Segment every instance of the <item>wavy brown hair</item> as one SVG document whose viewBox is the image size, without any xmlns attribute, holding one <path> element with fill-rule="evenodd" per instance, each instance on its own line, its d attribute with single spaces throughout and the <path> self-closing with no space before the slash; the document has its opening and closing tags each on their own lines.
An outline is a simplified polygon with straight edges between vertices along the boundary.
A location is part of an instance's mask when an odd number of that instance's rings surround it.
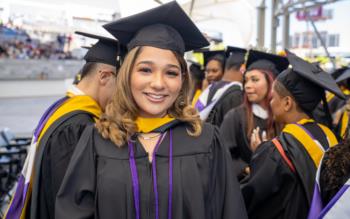
<svg viewBox="0 0 350 219">
<path fill-rule="evenodd" d="M 101 117 L 101 119 L 95 124 L 98 130 L 104 138 L 109 139 L 119 147 L 125 144 L 137 131 L 136 119 L 139 113 L 139 109 L 135 101 L 131 91 L 130 81 L 135 62 L 143 47 L 134 47 L 127 55 L 121 67 L 117 76 L 116 88 L 111 101 L 107 106 L 105 112 Z M 184 58 L 180 54 L 173 52 L 180 65 L 182 73 L 182 86 L 179 94 L 173 105 L 168 110 L 168 114 L 172 117 L 181 121 L 188 123 L 190 127 L 187 131 L 189 135 L 194 136 L 200 135 L 202 128 L 202 123 L 197 111 L 190 105 L 190 88 L 191 84 L 186 62 Z"/>
</svg>

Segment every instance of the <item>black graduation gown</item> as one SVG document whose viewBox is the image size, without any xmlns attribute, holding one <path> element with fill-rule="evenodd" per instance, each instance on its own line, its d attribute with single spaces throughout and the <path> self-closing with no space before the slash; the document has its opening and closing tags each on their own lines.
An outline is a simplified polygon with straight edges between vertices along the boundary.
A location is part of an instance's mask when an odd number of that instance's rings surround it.
<svg viewBox="0 0 350 219">
<path fill-rule="evenodd" d="M 316 172 L 317 168 L 303 145 L 290 134 L 281 132 L 278 138 L 286 154 L 292 162 L 296 170 L 296 174 L 292 172 L 273 143 L 269 141 L 262 143 L 254 154 L 251 161 L 250 166 L 251 174 L 241 182 L 242 193 L 247 207 L 249 218 L 290 219 L 303 219 L 307 217 L 313 193 Z M 320 143 L 325 147 L 329 146 L 326 136 L 321 129 L 316 123 L 308 123 L 303 126 L 317 138 Z"/>
<path fill-rule="evenodd" d="M 33 206 L 37 206 L 36 213 L 32 212 L 31 218 L 40 219 L 54 219 L 54 213 L 55 199 L 69 163 L 70 159 L 82 133 L 86 126 L 95 122 L 92 115 L 83 111 L 74 111 L 55 121 L 44 135 L 43 139 L 40 143 L 38 156 L 43 158 L 40 166 L 36 167 L 36 170 L 41 170 L 35 175 L 37 175 L 34 192 L 35 199 L 32 199 Z"/>
<path fill-rule="evenodd" d="M 173 183 L 172 218 L 193 219 L 216 218 L 247 218 L 238 182 L 233 176 L 228 152 L 222 147 L 218 138 L 218 132 L 209 124 L 204 124 L 202 134 L 198 137 L 192 137 L 187 134 L 186 125 L 182 123 L 173 127 Z M 132 181 L 129 162 L 128 145 L 118 147 L 109 140 L 104 139 L 94 127 L 88 127 L 84 132 L 70 163 L 65 177 L 56 199 L 56 210 L 55 214 L 57 219 L 99 218 L 106 219 L 112 218 L 135 219 Z M 146 152 L 138 140 L 135 141 L 135 158 L 138 174 L 140 194 L 140 219 L 146 219 L 155 218 L 154 198 L 151 166 Z M 167 218 L 168 206 L 168 164 L 169 134 L 168 132 L 156 153 L 156 161 L 159 201 L 159 218 Z"/>
<path fill-rule="evenodd" d="M 220 134 L 221 134 L 224 146 L 229 149 L 233 162 L 234 170 L 239 180 L 243 178 L 244 174 L 243 172 L 244 168 L 248 166 L 250 162 L 252 154 L 250 147 L 250 143 L 246 132 L 247 126 L 245 106 L 241 104 L 241 106 L 231 110 L 227 113 L 222 124 L 220 128 Z M 260 129 L 262 131 L 267 129 L 267 120 L 258 117 L 254 115 L 254 122 Z"/>
<path fill-rule="evenodd" d="M 222 122 L 223 122 L 224 117 L 228 111 L 238 106 L 242 103 L 242 91 L 240 86 L 238 85 L 232 85 L 231 87 L 227 89 L 215 105 L 208 116 L 208 117 L 205 122 L 208 122 L 219 127 L 220 127 Z"/>
</svg>

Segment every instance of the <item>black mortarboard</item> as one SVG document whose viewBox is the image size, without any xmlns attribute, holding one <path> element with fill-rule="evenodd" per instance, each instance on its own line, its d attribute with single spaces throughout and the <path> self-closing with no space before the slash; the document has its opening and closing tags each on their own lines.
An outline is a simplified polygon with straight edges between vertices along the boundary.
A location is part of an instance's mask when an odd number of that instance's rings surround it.
<svg viewBox="0 0 350 219">
<path fill-rule="evenodd" d="M 205 68 L 209 61 L 213 59 L 217 59 L 224 67 L 225 61 L 225 51 L 223 50 L 217 50 L 215 51 L 202 51 L 203 57 L 203 62 L 204 68 Z"/>
<path fill-rule="evenodd" d="M 348 67 L 341 67 L 343 68 L 336 69 L 332 74 L 333 77 L 336 81 L 338 83 L 345 80 L 350 78 L 350 68 Z"/>
<path fill-rule="evenodd" d="M 84 57 L 85 62 L 95 62 L 109 64 L 118 67 L 120 64 L 120 59 L 117 57 L 121 55 L 121 53 L 120 46 L 118 40 L 97 35 L 78 31 L 75 31 L 76 34 L 99 40 L 96 43 L 90 47 L 87 47 L 88 51 Z"/>
<path fill-rule="evenodd" d="M 183 10 L 177 2 L 173 1 L 155 8 L 128 17 L 122 18 L 118 20 L 104 25 L 103 27 L 119 40 L 123 44 L 127 45 L 129 51 L 133 48 L 139 46 L 150 46 L 175 51 L 181 54 L 184 54 L 184 52 L 204 47 L 209 45 L 209 43 L 193 22 Z"/>
<path fill-rule="evenodd" d="M 234 66 L 241 65 L 245 62 L 245 58 L 247 51 L 247 50 L 242 48 L 230 46 L 228 46 L 226 50 L 226 64 L 229 64 L 229 66 Z"/>
<path fill-rule="evenodd" d="M 248 52 L 248 56 L 246 64 L 246 67 L 247 71 L 253 70 L 255 69 L 268 70 L 270 71 L 276 76 L 288 67 L 289 64 L 287 59 L 285 57 L 276 55 L 269 53 L 264 52 L 255 50 L 249 50 Z"/>
<path fill-rule="evenodd" d="M 345 98 L 341 91 L 334 80 L 331 75 L 322 70 L 319 66 L 312 64 L 298 57 L 294 54 L 287 50 L 286 51 L 288 60 L 292 67 L 291 69 L 288 69 L 279 74 L 276 80 L 280 81 L 291 93 L 301 108 L 307 113 L 312 112 L 324 96 L 324 90 L 327 90 L 331 92 L 344 99 Z"/>
</svg>

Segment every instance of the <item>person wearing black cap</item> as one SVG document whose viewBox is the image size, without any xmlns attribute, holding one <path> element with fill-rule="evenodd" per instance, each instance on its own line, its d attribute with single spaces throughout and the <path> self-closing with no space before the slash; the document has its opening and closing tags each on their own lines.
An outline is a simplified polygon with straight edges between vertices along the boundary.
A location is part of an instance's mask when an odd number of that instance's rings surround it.
<svg viewBox="0 0 350 219">
<path fill-rule="evenodd" d="M 256 127 L 260 127 L 260 132 L 263 133 L 266 138 L 270 139 L 276 135 L 278 130 L 273 120 L 273 118 L 269 104 L 271 97 L 270 93 L 271 91 L 273 80 L 281 71 L 288 67 L 288 62 L 286 58 L 272 54 L 254 50 L 250 50 L 247 57 L 246 66 L 247 70 L 244 74 L 244 89 L 243 104 L 240 106 L 229 111 L 226 115 L 220 129 L 224 144 L 230 151 L 236 173 L 239 180 L 243 179 L 249 172 L 248 166 L 250 162 L 252 154 L 251 141 L 251 136 L 253 131 Z"/>
<path fill-rule="evenodd" d="M 340 98 L 330 92 L 327 92 L 326 97 L 329 110 L 332 117 L 332 127 L 336 134 L 339 139 L 345 139 L 348 127 L 349 122 L 349 118 L 347 112 L 345 112 L 345 105 L 347 101 Z M 332 74 L 332 76 L 335 80 L 343 93 L 348 100 L 350 96 L 350 67 L 343 67 L 335 70 Z M 314 116 L 317 121 L 322 123 L 326 125 L 329 125 L 327 120 L 327 116 L 323 109 L 324 108 L 322 103 L 320 103 L 313 113 Z"/>
<path fill-rule="evenodd" d="M 205 121 L 220 127 L 226 113 L 230 110 L 238 106 L 242 103 L 242 86 L 243 76 L 242 69 L 245 59 L 246 50 L 241 48 L 233 47 L 228 46 L 226 50 L 226 57 L 225 68 L 223 76 L 221 80 L 215 83 L 211 88 L 209 93 L 222 94 L 216 96 L 217 101 L 210 112 L 206 120 Z M 221 93 L 218 89 L 218 87 L 226 89 L 224 92 L 221 88 Z M 210 97 L 215 95 L 209 94 Z"/>
<path fill-rule="evenodd" d="M 220 81 L 223 76 L 224 72 L 225 62 L 225 51 L 223 50 L 220 50 L 216 51 L 203 51 L 204 64 L 205 68 L 205 78 L 207 81 L 209 85 L 216 81 Z"/>
<path fill-rule="evenodd" d="M 246 50 L 240 48 L 234 47 L 229 47 L 224 51 L 216 51 L 204 52 L 204 57 L 210 60 L 210 54 L 215 56 L 224 54 L 228 58 L 225 62 L 224 72 L 222 80 L 212 82 L 201 94 L 195 104 L 196 109 L 200 112 L 200 116 L 202 120 L 210 123 L 219 127 L 220 126 L 225 115 L 229 110 L 240 105 L 242 100 L 242 77 L 241 68 L 244 61 Z"/>
<path fill-rule="evenodd" d="M 303 60 L 287 50 L 286 51 L 288 60 L 292 68 L 287 69 L 278 75 L 273 85 L 272 94 L 272 98 L 270 104 L 275 120 L 285 125 L 280 135 L 272 140 L 261 143 L 260 135 L 256 129 L 252 134 L 254 154 L 250 163 L 250 175 L 242 181 L 241 188 L 250 218 L 307 218 L 308 213 L 313 194 L 316 171 L 320 161 L 325 151 L 338 143 L 336 137 L 328 127 L 317 123 L 311 118 L 311 113 L 320 101 L 325 98 L 324 90 L 328 90 L 342 98 L 344 97 L 331 76 L 318 67 Z"/>
<path fill-rule="evenodd" d="M 66 96 L 57 101 L 47 110 L 39 124 L 34 136 L 37 141 L 37 147 L 31 184 L 32 188 L 30 213 L 25 217 L 39 219 L 50 219 L 54 218 L 54 212 L 55 198 L 62 181 L 72 154 L 84 129 L 87 125 L 92 124 L 98 119 L 110 100 L 115 87 L 117 70 L 119 63 L 118 55 L 120 48 L 117 40 L 83 32 L 76 32 L 77 34 L 99 40 L 95 44 L 90 47 L 84 58 L 86 62 L 82 69 L 79 82 L 68 90 Z M 9 211 L 7 218 L 14 218 L 12 213 Z"/>
<path fill-rule="evenodd" d="M 195 109 L 189 104 L 189 76 L 186 62 L 183 57 L 185 51 L 207 46 L 208 42 L 190 19 L 176 2 L 170 2 L 153 9 L 109 23 L 104 26 L 110 33 L 128 46 L 128 52 L 117 77 L 117 89 L 113 101 L 109 104 L 105 113 L 95 127 L 91 126 L 85 130 L 70 163 L 68 170 L 56 199 L 56 218 L 137 218 L 247 218 L 238 183 L 232 175 L 229 155 L 220 143 L 217 130 L 212 125 L 202 124 Z"/>
</svg>

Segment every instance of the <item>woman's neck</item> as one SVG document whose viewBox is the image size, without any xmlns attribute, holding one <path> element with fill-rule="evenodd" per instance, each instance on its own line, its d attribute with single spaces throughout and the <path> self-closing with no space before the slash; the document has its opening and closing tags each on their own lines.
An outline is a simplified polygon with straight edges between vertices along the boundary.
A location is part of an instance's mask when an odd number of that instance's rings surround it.
<svg viewBox="0 0 350 219">
<path fill-rule="evenodd" d="M 160 133 L 140 133 L 138 137 L 138 139 L 140 142 L 142 146 L 147 153 L 148 154 L 149 162 L 152 162 L 153 155 L 156 145 L 157 147 L 157 143 L 160 139 L 161 135 Z"/>
<path fill-rule="evenodd" d="M 268 111 L 268 105 L 269 104 L 265 103 L 265 101 L 261 101 L 260 103 L 255 103 L 258 105 L 264 109 L 264 110 Z"/>
</svg>

